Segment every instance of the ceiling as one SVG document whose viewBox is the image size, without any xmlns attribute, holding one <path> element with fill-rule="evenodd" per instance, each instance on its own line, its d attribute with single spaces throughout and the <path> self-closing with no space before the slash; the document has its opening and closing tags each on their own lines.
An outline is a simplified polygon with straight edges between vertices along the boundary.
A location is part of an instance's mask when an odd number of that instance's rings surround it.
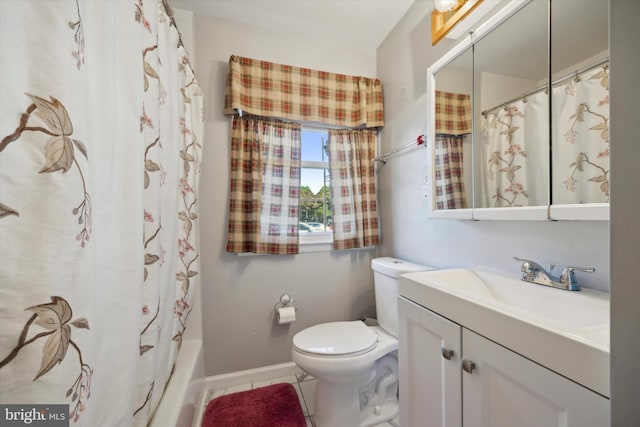
<svg viewBox="0 0 640 427">
<path fill-rule="evenodd" d="M 414 0 L 169 0 L 171 7 L 191 11 L 197 14 L 255 26 L 291 31 L 304 36 L 319 36 L 343 40 L 349 40 L 353 43 L 372 48 L 378 47 L 414 2 Z"/>
</svg>

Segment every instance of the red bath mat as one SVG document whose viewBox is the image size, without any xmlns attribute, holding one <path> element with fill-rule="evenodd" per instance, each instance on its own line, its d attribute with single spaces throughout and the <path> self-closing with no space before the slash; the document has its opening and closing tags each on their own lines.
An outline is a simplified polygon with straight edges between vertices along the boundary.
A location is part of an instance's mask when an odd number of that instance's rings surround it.
<svg viewBox="0 0 640 427">
<path fill-rule="evenodd" d="M 287 383 L 280 383 L 251 390 L 234 393 L 218 397 L 210 401 L 207 406 L 203 418 L 202 427 L 306 427 L 306 421 L 300 405 L 298 396 L 293 386 Z"/>
</svg>

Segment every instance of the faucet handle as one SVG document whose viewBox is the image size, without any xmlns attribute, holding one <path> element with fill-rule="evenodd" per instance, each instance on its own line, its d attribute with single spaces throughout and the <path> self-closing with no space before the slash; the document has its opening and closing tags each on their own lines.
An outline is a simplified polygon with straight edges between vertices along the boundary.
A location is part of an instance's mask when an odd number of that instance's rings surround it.
<svg viewBox="0 0 640 427">
<path fill-rule="evenodd" d="M 560 278 L 560 283 L 568 285 L 576 285 L 575 274 L 574 276 L 574 271 L 579 271 L 591 273 L 595 272 L 595 268 L 570 267 L 566 267 L 563 271 Z"/>
<path fill-rule="evenodd" d="M 517 257 L 513 256 L 513 259 L 522 262 L 521 271 L 524 273 L 530 273 L 538 270 L 540 271 L 544 271 L 544 268 L 534 261 Z"/>
<path fill-rule="evenodd" d="M 531 282 L 535 281 L 535 277 L 539 274 L 543 274 L 546 276 L 547 274 L 543 267 L 534 261 L 526 259 L 519 258 L 514 256 L 513 259 L 522 262 L 521 268 L 522 276 L 522 280 L 526 281 Z"/>
</svg>

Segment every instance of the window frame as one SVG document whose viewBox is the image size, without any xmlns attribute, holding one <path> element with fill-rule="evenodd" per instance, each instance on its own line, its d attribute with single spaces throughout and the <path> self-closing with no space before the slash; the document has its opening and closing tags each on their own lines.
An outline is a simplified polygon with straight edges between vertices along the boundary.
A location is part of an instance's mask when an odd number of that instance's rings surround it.
<svg viewBox="0 0 640 427">
<path fill-rule="evenodd" d="M 299 232 L 299 253 L 307 252 L 330 251 L 333 249 L 333 231 L 327 231 L 325 232 Z M 325 170 L 329 175 L 329 158 L 325 162 L 319 161 L 305 161 L 302 157 L 302 146 L 304 142 L 301 138 L 301 169 L 312 169 Z M 307 131 L 323 133 L 327 135 L 327 144 L 329 127 L 309 126 L 301 123 L 301 132 Z M 327 210 L 325 213 L 325 222 L 327 216 L 331 214 L 332 206 L 327 206 Z M 324 200 L 330 202 L 330 198 Z M 330 187 L 330 177 L 329 179 L 329 189 Z M 300 202 L 302 204 L 302 196 Z M 327 185 L 326 180 L 324 185 Z"/>
</svg>

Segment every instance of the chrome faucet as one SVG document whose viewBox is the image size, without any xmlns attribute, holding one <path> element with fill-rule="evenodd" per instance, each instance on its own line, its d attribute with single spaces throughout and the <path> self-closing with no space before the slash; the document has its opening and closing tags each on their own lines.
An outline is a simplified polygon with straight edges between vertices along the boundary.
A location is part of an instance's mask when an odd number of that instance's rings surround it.
<svg viewBox="0 0 640 427">
<path fill-rule="evenodd" d="M 554 277 L 551 273 L 546 271 L 542 266 L 534 261 L 529 260 L 516 257 L 513 257 L 514 259 L 522 262 L 521 269 L 523 281 L 539 284 L 556 288 L 573 291 L 579 291 L 580 287 L 576 281 L 574 271 L 594 272 L 596 268 L 565 267 L 559 277 Z M 553 269 L 554 265 L 550 267 Z"/>
</svg>

